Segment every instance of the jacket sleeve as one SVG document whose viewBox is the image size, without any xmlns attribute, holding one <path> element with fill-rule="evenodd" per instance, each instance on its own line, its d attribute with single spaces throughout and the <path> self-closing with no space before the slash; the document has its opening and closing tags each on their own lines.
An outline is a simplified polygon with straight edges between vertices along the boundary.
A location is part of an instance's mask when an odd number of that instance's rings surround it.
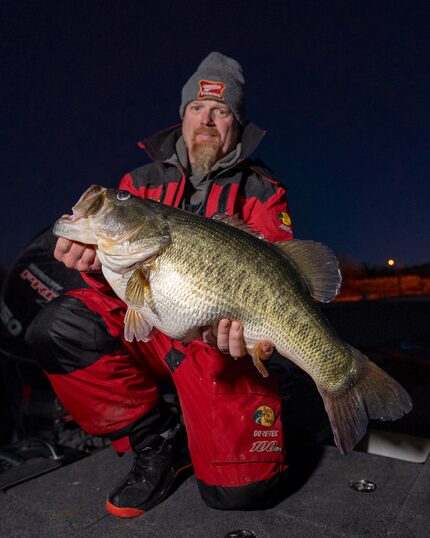
<svg viewBox="0 0 430 538">
<path fill-rule="evenodd" d="M 142 194 L 134 185 L 132 176 L 130 172 L 127 172 L 122 178 L 119 184 L 119 189 L 122 190 L 126 190 L 130 192 L 132 194 L 136 196 L 142 197 Z"/>
<path fill-rule="evenodd" d="M 249 178 L 249 183 L 242 194 L 241 207 L 239 211 L 239 215 L 245 223 L 253 229 L 262 233 L 267 241 L 272 242 L 281 242 L 289 240 L 293 238 L 293 231 L 290 213 L 288 206 L 285 189 L 278 183 L 274 180 L 257 175 Z"/>
</svg>

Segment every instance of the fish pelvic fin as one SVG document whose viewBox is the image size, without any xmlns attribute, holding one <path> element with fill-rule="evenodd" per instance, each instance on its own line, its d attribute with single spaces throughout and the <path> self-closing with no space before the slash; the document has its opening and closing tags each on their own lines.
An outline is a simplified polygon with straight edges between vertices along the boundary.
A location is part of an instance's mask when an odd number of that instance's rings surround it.
<svg viewBox="0 0 430 538">
<path fill-rule="evenodd" d="M 389 375 L 368 359 L 357 350 L 351 348 L 354 352 L 359 354 L 364 362 L 362 372 L 357 382 L 347 390 L 339 394 L 332 394 L 317 387 L 324 401 L 325 408 L 330 420 L 335 442 L 341 453 L 345 455 L 352 450 L 365 434 L 369 419 L 376 419 L 386 421 L 397 420 L 412 410 L 412 402 L 410 396 L 402 386 Z"/>
<path fill-rule="evenodd" d="M 329 302 L 337 296 L 340 290 L 342 278 L 340 273 L 338 260 L 334 254 L 326 245 L 310 240 L 299 240 L 295 239 L 284 242 L 273 243 L 281 252 L 294 262 L 306 283 L 311 296 L 318 301 L 323 302 Z"/>
<path fill-rule="evenodd" d="M 146 321 L 140 312 L 130 307 L 129 307 L 125 315 L 124 322 L 124 337 L 126 341 L 131 342 L 135 339 L 139 341 L 147 342 L 152 338 L 154 326 Z"/>
</svg>

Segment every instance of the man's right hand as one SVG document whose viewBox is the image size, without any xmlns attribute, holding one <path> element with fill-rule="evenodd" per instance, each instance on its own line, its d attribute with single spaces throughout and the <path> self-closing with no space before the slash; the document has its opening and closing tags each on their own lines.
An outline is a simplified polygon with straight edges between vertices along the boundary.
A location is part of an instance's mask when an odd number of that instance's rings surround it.
<svg viewBox="0 0 430 538">
<path fill-rule="evenodd" d="M 101 271 L 101 264 L 96 254 L 95 246 L 84 244 L 61 237 L 59 237 L 54 252 L 54 257 L 59 261 L 65 264 L 66 267 L 80 271 L 87 272 L 97 272 Z"/>
</svg>

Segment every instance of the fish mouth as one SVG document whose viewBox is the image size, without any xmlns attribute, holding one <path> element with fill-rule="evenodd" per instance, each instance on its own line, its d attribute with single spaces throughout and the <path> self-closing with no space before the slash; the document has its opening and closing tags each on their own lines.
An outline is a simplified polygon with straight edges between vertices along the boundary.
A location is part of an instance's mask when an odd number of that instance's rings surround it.
<svg viewBox="0 0 430 538">
<path fill-rule="evenodd" d="M 92 185 L 84 192 L 76 204 L 72 208 L 72 214 L 65 214 L 60 217 L 59 222 L 66 224 L 72 224 L 97 212 L 103 204 L 107 189 L 97 185 Z"/>
<path fill-rule="evenodd" d="M 53 230 L 55 235 L 90 244 L 96 244 L 97 240 L 88 219 L 92 215 L 96 214 L 103 206 L 106 195 L 107 188 L 96 185 L 91 185 L 82 195 L 76 204 L 72 207 L 72 214 L 63 214 L 56 222 Z"/>
</svg>

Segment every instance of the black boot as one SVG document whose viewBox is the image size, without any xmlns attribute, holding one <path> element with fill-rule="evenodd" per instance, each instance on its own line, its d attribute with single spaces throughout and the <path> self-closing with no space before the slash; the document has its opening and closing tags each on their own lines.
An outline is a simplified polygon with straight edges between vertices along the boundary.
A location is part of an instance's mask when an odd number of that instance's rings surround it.
<svg viewBox="0 0 430 538">
<path fill-rule="evenodd" d="M 191 463 L 185 430 L 183 424 L 178 424 L 168 432 L 167 436 L 159 435 L 154 442 L 136 452 L 135 460 L 131 471 L 123 480 L 110 494 L 106 502 L 106 509 L 115 516 L 128 518 L 139 516 L 165 499 L 171 491 L 175 483 L 175 479 L 180 472 L 190 467 Z"/>
</svg>

